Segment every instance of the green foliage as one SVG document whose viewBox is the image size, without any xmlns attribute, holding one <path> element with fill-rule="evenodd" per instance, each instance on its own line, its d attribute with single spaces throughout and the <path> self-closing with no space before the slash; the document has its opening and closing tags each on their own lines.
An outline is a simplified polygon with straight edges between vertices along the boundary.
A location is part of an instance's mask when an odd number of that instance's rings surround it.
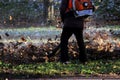
<svg viewBox="0 0 120 80">
<path fill-rule="evenodd" d="M 99 61 L 90 61 L 85 65 L 83 65 L 76 61 L 77 62 L 73 61 L 69 64 L 68 65 L 62 64 L 58 62 L 52 62 L 44 63 L 28 64 L 15 65 L 3 63 L 0 64 L 0 73 L 4 73 L 7 68 L 8 72 L 8 73 L 12 73 L 10 72 L 11 70 L 13 74 L 18 74 L 22 73 L 26 74 L 24 73 L 31 74 L 39 74 L 44 76 L 48 75 L 46 76 L 55 76 L 60 75 L 69 76 L 67 75 L 71 76 L 72 74 L 72 76 L 76 75 L 85 74 L 89 76 L 91 75 L 104 74 L 119 74 L 120 69 L 119 65 L 120 67 L 120 60 L 105 60 L 107 61 L 101 60 L 97 60 Z"/>
</svg>

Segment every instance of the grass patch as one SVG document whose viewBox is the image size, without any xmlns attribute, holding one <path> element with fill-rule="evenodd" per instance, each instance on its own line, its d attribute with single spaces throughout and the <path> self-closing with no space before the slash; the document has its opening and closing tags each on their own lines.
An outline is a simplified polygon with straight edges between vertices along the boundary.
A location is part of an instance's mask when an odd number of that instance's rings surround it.
<svg viewBox="0 0 120 80">
<path fill-rule="evenodd" d="M 21 37 L 24 37 L 27 41 L 28 42 L 32 42 L 36 43 L 41 42 L 41 43 L 45 41 L 45 43 L 47 39 L 51 38 L 55 38 L 57 36 L 55 35 L 60 35 L 61 31 L 61 29 L 57 29 L 56 27 L 31 27 L 27 28 L 16 28 L 4 29 L 0 29 L 0 36 L 2 39 L 1 38 L 0 42 L 9 43 L 7 42 L 12 42 L 20 40 Z M 10 35 L 8 36 L 4 35 L 7 34 L 6 33 Z"/>
<path fill-rule="evenodd" d="M 52 30 L 56 30 L 56 27 L 30 27 L 26 28 L 6 28 L 0 29 L 0 31 L 19 31 L 17 32 L 22 31 L 36 31 L 34 30 L 41 31 L 45 31 Z"/>
<path fill-rule="evenodd" d="M 59 63 L 61 62 L 50 62 L 42 63 L 30 64 L 26 64 L 16 65 L 8 64 L 0 62 L 0 73 L 5 73 L 20 74 L 27 74 L 38 75 L 38 74 L 42 76 L 59 76 L 57 75 L 62 76 L 74 76 L 83 74 L 88 76 L 92 75 L 103 74 L 120 74 L 120 60 L 108 60 L 106 61 L 102 60 L 99 60 L 95 61 L 90 61 L 85 65 L 81 64 L 77 62 L 71 61 L 71 63 L 66 65 L 64 64 Z"/>
</svg>

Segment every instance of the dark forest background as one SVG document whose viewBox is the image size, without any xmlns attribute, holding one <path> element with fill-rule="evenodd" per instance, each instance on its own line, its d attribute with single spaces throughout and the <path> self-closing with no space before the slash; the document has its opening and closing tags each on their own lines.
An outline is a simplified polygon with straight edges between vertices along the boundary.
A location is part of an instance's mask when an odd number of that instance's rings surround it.
<svg viewBox="0 0 120 80">
<path fill-rule="evenodd" d="M 61 1 L 62 0 L 0 0 L 0 26 L 11 27 L 11 26 L 16 27 L 27 26 L 25 27 L 34 26 L 41 26 L 56 25 L 59 19 L 59 8 Z M 119 23 L 120 15 L 120 0 L 93 0 L 94 3 L 96 8 L 95 14 L 92 17 L 97 23 L 99 20 L 105 23 L 101 23 L 103 24 L 109 22 L 109 24 L 117 24 Z"/>
</svg>

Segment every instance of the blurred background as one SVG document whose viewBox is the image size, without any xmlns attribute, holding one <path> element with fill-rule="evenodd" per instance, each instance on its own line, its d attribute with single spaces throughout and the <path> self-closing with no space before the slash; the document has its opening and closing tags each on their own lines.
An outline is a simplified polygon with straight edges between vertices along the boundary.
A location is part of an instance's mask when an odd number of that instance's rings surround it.
<svg viewBox="0 0 120 80">
<path fill-rule="evenodd" d="M 61 2 L 61 0 L 0 0 L 0 27 L 18 27 L 28 27 L 35 26 L 33 27 L 48 26 L 58 26 L 58 25 L 60 21 L 59 11 L 59 7 Z M 113 25 L 119 25 L 120 17 L 120 1 L 118 0 L 91 0 L 93 1 L 96 8 L 96 10 L 93 16 L 89 18 L 86 22 L 90 22 L 87 24 L 91 25 L 91 23 L 96 26 Z"/>
</svg>

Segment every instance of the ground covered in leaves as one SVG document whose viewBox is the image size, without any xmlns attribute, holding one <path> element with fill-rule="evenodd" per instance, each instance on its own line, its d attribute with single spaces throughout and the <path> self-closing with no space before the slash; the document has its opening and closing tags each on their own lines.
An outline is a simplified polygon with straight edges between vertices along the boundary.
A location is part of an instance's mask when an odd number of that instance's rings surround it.
<svg viewBox="0 0 120 80">
<path fill-rule="evenodd" d="M 59 62 L 59 58 L 60 50 L 58 46 L 60 43 L 59 38 L 61 37 L 57 35 L 54 35 L 54 39 L 50 36 L 51 37 L 47 37 L 46 42 L 42 42 L 42 43 L 37 45 L 33 42 L 29 42 L 28 37 L 23 36 L 19 36 L 19 39 L 5 43 L 4 42 L 0 42 L 0 58 L 1 62 L 0 65 L 0 69 L 1 75 L 4 74 L 16 74 L 16 76 L 20 74 L 23 75 L 28 74 L 37 75 L 37 74 L 42 75 L 62 75 L 67 74 L 67 75 L 94 74 L 92 75 L 106 74 L 118 76 L 120 71 L 120 54 L 120 50 L 119 29 L 116 30 L 114 27 L 114 29 L 104 28 L 89 28 L 84 31 L 84 36 L 87 52 L 88 59 L 89 61 L 87 65 L 81 65 L 83 64 L 77 65 L 79 64 L 78 61 L 76 61 L 78 58 L 79 53 L 78 52 L 78 47 L 75 39 L 74 38 L 71 38 L 68 46 L 69 50 L 69 56 L 72 63 L 69 65 L 64 65 L 60 63 Z M 11 36 L 11 35 L 8 31 L 4 33 L 2 33 L 3 35 L 7 37 Z M 4 40 L 2 34 L 0 37 L 1 40 Z M 49 56 L 49 55 L 53 53 L 56 55 Z M 56 47 L 58 47 L 57 51 L 55 51 Z M 47 31 L 50 33 L 53 31 Z M 43 39 L 41 38 L 40 38 L 41 40 Z M 30 77 L 29 75 L 27 76 Z"/>
<path fill-rule="evenodd" d="M 60 52 L 59 47 L 57 51 L 55 51 L 56 47 L 59 46 L 60 42 L 60 36 L 59 36 L 61 32 L 60 30 L 50 29 L 44 29 L 46 30 L 38 29 L 38 28 L 34 30 L 33 28 L 28 30 L 30 30 L 28 33 L 26 29 L 18 30 L 14 31 L 16 30 L 10 31 L 12 30 L 6 31 L 2 31 L 1 35 L 0 35 L 2 43 L 1 41 L 0 44 L 0 60 L 4 61 L 5 62 L 16 63 L 18 64 L 23 63 L 40 62 L 49 62 L 58 61 Z M 119 35 L 120 33 L 119 28 L 112 27 L 112 28 L 107 27 L 105 28 L 92 28 L 92 27 L 84 30 L 84 38 L 86 46 L 87 51 L 88 59 L 92 60 L 103 59 L 119 59 L 120 57 L 120 42 Z M 78 51 L 78 47 L 75 39 L 73 35 L 70 39 L 68 47 L 69 49 L 69 56 L 71 60 L 77 59 L 79 54 Z M 34 38 L 40 42 L 37 43 L 37 44 L 38 45 L 34 44 L 34 40 L 32 41 Z M 40 34 L 35 37 L 35 36 L 32 38 L 33 35 L 37 35 L 36 34 Z M 12 41 L 9 41 L 10 37 L 11 39 L 15 39 Z M 53 53 L 55 54 L 52 56 L 48 56 Z M 4 42 L 5 39 L 5 37 L 8 42 Z M 42 31 L 37 31 L 37 30 L 41 30 Z M 16 37 L 16 35 L 20 35 L 18 36 Z M 24 33 L 24 34 L 21 33 L 25 32 Z M 15 38 L 19 38 L 18 37 L 20 38 L 18 39 Z M 31 39 L 32 42 L 30 42 Z M 16 32 L 17 34 L 14 33 Z M 34 32 L 35 34 L 33 34 Z M 29 36 L 29 40 L 28 38 Z M 46 41 L 45 39 L 46 37 Z M 12 37 L 13 36 L 15 37 Z"/>
</svg>

